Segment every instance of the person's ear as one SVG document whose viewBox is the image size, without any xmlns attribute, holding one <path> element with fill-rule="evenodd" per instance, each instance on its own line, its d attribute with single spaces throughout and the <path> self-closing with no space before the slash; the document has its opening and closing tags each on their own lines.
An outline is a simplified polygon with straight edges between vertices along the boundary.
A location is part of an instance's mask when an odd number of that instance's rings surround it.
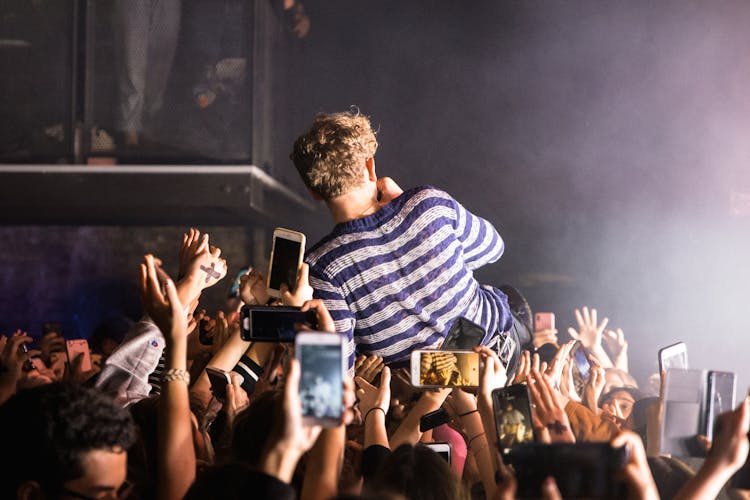
<svg viewBox="0 0 750 500">
<path fill-rule="evenodd" d="M 366 161 L 366 166 L 368 174 L 368 179 L 373 182 L 377 182 L 377 176 L 375 170 L 375 165 L 374 158 L 368 158 Z"/>
<path fill-rule="evenodd" d="M 314 200 L 319 201 L 323 200 L 323 198 L 318 194 L 308 187 L 307 189 L 311 196 Z"/>
<path fill-rule="evenodd" d="M 20 500 L 40 500 L 44 498 L 44 494 L 42 493 L 40 485 L 36 481 L 28 480 L 19 485 L 16 491 L 16 498 Z"/>
</svg>

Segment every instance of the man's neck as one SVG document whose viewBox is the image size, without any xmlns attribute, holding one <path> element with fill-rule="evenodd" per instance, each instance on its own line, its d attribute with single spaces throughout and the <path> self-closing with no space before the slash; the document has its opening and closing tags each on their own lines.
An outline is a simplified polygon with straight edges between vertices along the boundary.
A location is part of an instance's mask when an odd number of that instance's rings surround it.
<svg viewBox="0 0 750 500">
<path fill-rule="evenodd" d="M 381 208 L 377 195 L 377 185 L 369 182 L 355 188 L 347 193 L 338 197 L 326 201 L 326 203 L 333 218 L 336 223 L 342 223 L 368 216 L 373 214 Z"/>
</svg>

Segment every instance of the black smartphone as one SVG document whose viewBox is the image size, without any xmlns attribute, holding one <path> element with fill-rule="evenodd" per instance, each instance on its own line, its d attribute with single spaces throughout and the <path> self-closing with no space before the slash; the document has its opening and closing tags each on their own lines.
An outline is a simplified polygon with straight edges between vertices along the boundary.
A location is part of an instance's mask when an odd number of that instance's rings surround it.
<svg viewBox="0 0 750 500">
<path fill-rule="evenodd" d="M 216 368 L 206 367 L 206 371 L 211 385 L 211 391 L 218 400 L 223 402 L 226 398 L 226 387 L 231 381 L 230 375 L 224 371 Z"/>
<path fill-rule="evenodd" d="M 480 326 L 463 317 L 458 317 L 454 322 L 449 331 L 441 347 L 441 350 L 470 350 L 474 347 L 480 345 L 486 335 L 486 331 Z"/>
<path fill-rule="evenodd" d="M 507 463 L 513 465 L 517 475 L 516 479 L 518 487 L 517 494 L 519 498 L 540 498 L 543 481 L 548 477 L 553 477 L 563 498 L 597 498 L 606 499 L 625 498 L 627 491 L 624 483 L 615 478 L 617 474 L 624 467 L 628 460 L 628 452 L 626 447 L 614 448 L 607 443 L 583 442 L 581 443 L 564 443 L 548 444 L 526 443 L 513 448 L 504 458 Z"/>
<path fill-rule="evenodd" d="M 289 342 L 293 342 L 297 332 L 295 324 L 303 324 L 313 329 L 317 328 L 316 310 L 312 309 L 303 313 L 298 307 L 276 306 L 254 306 L 244 305 L 241 310 L 241 338 L 246 341 Z"/>
<path fill-rule="evenodd" d="M 576 369 L 581 378 L 584 382 L 589 379 L 591 372 L 591 365 L 586 350 L 579 341 L 576 341 L 572 351 L 572 354 Z"/>
<path fill-rule="evenodd" d="M 534 435 L 530 400 L 527 386 L 523 384 L 517 384 L 493 390 L 492 395 L 494 415 L 498 444 L 500 451 L 505 454 L 513 447 L 521 443 L 534 443 Z"/>
<path fill-rule="evenodd" d="M 713 440 L 713 435 L 717 417 L 723 413 L 733 410 L 735 406 L 736 373 L 729 372 L 709 371 L 707 381 L 706 420 L 704 426 L 705 434 L 709 440 Z"/>
<path fill-rule="evenodd" d="M 420 432 L 425 432 L 441 425 L 448 423 L 450 420 L 450 418 L 446 411 L 442 408 L 436 410 L 421 416 L 420 419 L 420 426 L 419 428 Z"/>
<path fill-rule="evenodd" d="M 306 238 L 303 233 L 282 228 L 276 228 L 273 233 L 273 237 L 267 285 L 267 292 L 269 296 L 277 298 L 281 297 L 281 283 L 286 284 L 290 290 L 294 290 L 296 286 L 297 274 L 302 263 L 303 259 Z"/>
</svg>

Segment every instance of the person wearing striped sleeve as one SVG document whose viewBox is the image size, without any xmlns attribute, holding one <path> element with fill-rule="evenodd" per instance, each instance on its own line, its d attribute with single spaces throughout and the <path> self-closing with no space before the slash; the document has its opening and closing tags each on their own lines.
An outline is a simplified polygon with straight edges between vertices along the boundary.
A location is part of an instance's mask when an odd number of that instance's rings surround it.
<svg viewBox="0 0 750 500">
<path fill-rule="evenodd" d="M 456 319 L 463 316 L 486 331 L 482 344 L 491 343 L 500 333 L 510 331 L 513 321 L 506 295 L 497 288 L 478 283 L 473 274 L 474 270 L 498 260 L 504 252 L 504 242 L 491 223 L 471 213 L 446 192 L 431 186 L 417 187 L 404 191 L 390 178 L 376 178 L 374 156 L 378 145 L 368 118 L 357 111 L 318 115 L 309 129 L 297 139 L 290 156 L 304 182 L 315 198 L 325 202 L 336 224 L 332 231 L 308 251 L 305 260 L 309 265 L 309 278 L 316 297 L 322 299 L 335 321 L 337 331 L 347 336 L 350 367 L 356 353 L 381 355 L 387 365 L 406 361 L 414 349 L 439 347 Z"/>
</svg>

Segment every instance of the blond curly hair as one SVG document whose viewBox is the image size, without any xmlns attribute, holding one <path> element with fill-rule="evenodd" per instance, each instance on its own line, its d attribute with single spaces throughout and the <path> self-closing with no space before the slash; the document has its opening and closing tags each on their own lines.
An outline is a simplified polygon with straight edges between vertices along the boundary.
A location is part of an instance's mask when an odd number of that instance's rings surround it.
<svg viewBox="0 0 750 500">
<path fill-rule="evenodd" d="M 369 118 L 356 111 L 328 114 L 318 114 L 309 129 L 296 140 L 290 157 L 307 187 L 325 200 L 340 196 L 362 183 L 362 170 L 367 159 L 373 158 L 378 145 Z"/>
</svg>

